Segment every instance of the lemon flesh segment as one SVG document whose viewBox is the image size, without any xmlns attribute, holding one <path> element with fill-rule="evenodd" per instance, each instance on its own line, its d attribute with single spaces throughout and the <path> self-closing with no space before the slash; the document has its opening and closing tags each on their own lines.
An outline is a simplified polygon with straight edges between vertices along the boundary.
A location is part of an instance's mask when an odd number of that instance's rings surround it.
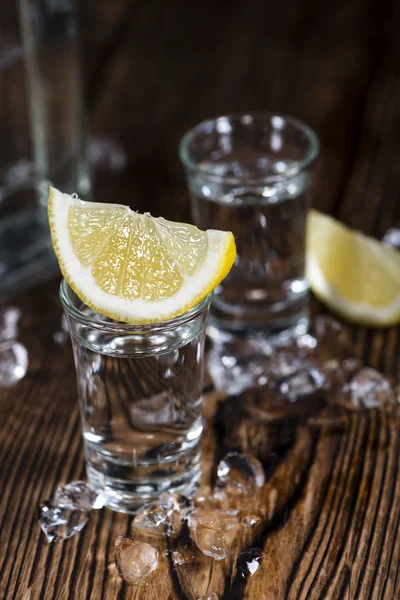
<svg viewBox="0 0 400 600">
<path fill-rule="evenodd" d="M 172 222 L 163 219 L 137 213 L 122 205 L 85 202 L 51 188 L 49 199 L 49 219 L 53 244 L 63 275 L 80 298 L 89 306 L 100 313 L 120 321 L 131 323 L 159 322 L 182 314 L 194 306 L 209 294 L 228 273 L 237 255 L 232 233 L 214 230 L 202 231 L 192 225 Z"/>
<path fill-rule="evenodd" d="M 351 322 L 373 326 L 387 326 L 400 321 L 400 254 L 395 250 L 386 246 L 375 239 L 348 228 L 333 218 L 313 210 L 308 217 L 306 273 L 311 289 L 319 299 Z"/>
</svg>

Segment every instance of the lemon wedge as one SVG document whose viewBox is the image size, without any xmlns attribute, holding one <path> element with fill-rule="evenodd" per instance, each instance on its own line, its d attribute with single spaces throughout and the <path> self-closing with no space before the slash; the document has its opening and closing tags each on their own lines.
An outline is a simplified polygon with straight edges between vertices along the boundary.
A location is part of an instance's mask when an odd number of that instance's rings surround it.
<svg viewBox="0 0 400 600">
<path fill-rule="evenodd" d="M 314 210 L 309 212 L 307 231 L 306 277 L 314 294 L 333 311 L 354 323 L 377 327 L 391 325 L 400 322 L 400 254 L 395 250 L 366 235 L 348 228 L 333 218 Z"/>
<path fill-rule="evenodd" d="M 184 313 L 206 297 L 228 273 L 237 255 L 233 233 L 214 230 L 202 231 L 192 225 L 172 222 L 146 214 L 140 214 L 123 205 L 86 202 L 50 187 L 48 210 L 53 245 L 63 276 L 83 302 L 98 312 L 113 319 L 129 323 L 147 323 L 164 321 Z"/>
</svg>

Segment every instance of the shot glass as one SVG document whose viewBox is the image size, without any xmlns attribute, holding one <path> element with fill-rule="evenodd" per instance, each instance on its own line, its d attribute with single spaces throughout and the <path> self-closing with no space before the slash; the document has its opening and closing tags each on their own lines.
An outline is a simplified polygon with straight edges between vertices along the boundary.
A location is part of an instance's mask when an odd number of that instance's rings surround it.
<svg viewBox="0 0 400 600">
<path fill-rule="evenodd" d="M 305 124 L 289 116 L 265 113 L 247 114 L 228 115 L 202 122 L 187 133 L 180 143 L 180 156 L 186 171 L 190 195 L 193 221 L 202 229 L 213 228 L 233 231 L 237 247 L 237 258 L 233 269 L 216 290 L 212 302 L 209 331 L 212 338 L 226 340 L 232 335 L 259 334 L 268 338 L 285 333 L 300 335 L 308 329 L 309 288 L 305 276 L 306 219 L 311 200 L 311 187 L 319 146 L 317 135 Z"/>
<path fill-rule="evenodd" d="M 182 316 L 160 323 L 144 325 L 132 325 L 112 321 L 88 308 L 76 295 L 64 280 L 61 285 L 60 295 L 70 331 L 75 359 L 87 472 L 89 484 L 102 494 L 107 505 L 115 511 L 132 512 L 142 503 L 153 499 L 166 490 L 188 495 L 194 491 L 200 475 L 200 444 L 203 426 L 202 419 L 202 398 L 205 330 L 210 300 L 210 295 Z"/>
</svg>

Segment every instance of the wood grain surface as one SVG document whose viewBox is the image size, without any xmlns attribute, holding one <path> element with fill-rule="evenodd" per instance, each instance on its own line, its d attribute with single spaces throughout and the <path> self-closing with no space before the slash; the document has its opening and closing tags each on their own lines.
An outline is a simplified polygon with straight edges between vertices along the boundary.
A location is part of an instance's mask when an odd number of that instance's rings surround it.
<svg viewBox="0 0 400 600">
<path fill-rule="evenodd" d="M 62 544 L 48 544 L 36 520 L 37 502 L 50 497 L 57 485 L 85 476 L 71 347 L 55 345 L 52 334 L 61 328 L 57 280 L 15 299 L 14 304 L 22 308 L 21 339 L 29 349 L 29 373 L 18 385 L 0 393 L 0 600 L 196 600 L 207 592 L 215 592 L 224 600 L 357 600 L 400 600 L 400 455 L 399 416 L 396 408 L 353 412 L 344 407 L 333 408 L 318 398 L 292 413 L 258 414 L 256 419 L 251 407 L 263 405 L 262 391 L 245 393 L 238 401 L 210 388 L 205 396 L 204 481 L 212 480 L 216 463 L 227 448 L 237 447 L 258 454 L 269 475 L 261 494 L 247 503 L 246 510 L 262 516 L 258 525 L 240 531 L 228 560 L 216 563 L 195 550 L 195 563 L 174 568 L 167 555 L 149 581 L 136 588 L 127 587 L 117 575 L 113 560 L 113 544 L 118 535 L 129 533 L 131 518 L 105 510 L 94 512 L 82 533 Z M 322 154 L 314 192 L 314 205 L 379 238 L 388 227 L 400 224 L 400 165 L 399 152 L 400 98 L 399 48 L 400 4 L 394 0 L 339 0 L 333 4 L 312 0 L 204 2 L 196 4 L 181 0 L 146 2 L 88 0 L 80 3 L 86 87 L 91 132 L 116 138 L 127 152 L 128 164 L 122 172 L 98 172 L 95 189 L 97 199 L 121 202 L 178 220 L 189 216 L 183 173 L 177 157 L 177 142 L 187 128 L 207 116 L 239 110 L 272 110 L 289 113 L 308 122 L 321 136 Z M 351 329 L 353 352 L 364 362 L 397 379 L 400 338 L 398 328 L 377 330 Z M 251 546 L 263 549 L 261 567 L 254 578 L 243 578 L 236 568 L 236 555 Z M 186 535 L 169 542 L 171 551 L 191 543 Z M 324 310 L 313 300 L 314 314 Z"/>
</svg>

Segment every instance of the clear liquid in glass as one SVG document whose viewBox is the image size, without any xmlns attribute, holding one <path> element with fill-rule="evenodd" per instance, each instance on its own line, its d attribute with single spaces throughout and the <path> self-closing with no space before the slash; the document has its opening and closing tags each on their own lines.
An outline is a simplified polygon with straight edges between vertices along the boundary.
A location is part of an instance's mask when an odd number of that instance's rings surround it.
<svg viewBox="0 0 400 600">
<path fill-rule="evenodd" d="M 294 328 L 300 333 L 307 328 L 308 320 L 307 304 L 308 296 L 308 286 L 305 276 L 306 219 L 311 200 L 310 195 L 311 176 L 306 171 L 290 176 L 292 167 L 290 162 L 280 161 L 265 165 L 266 159 L 235 160 L 230 161 L 202 164 L 210 172 L 225 179 L 213 181 L 204 177 L 200 170 L 192 174 L 189 181 L 194 222 L 202 229 L 212 228 L 232 231 L 235 237 L 237 252 L 236 262 L 230 273 L 216 289 L 212 302 L 211 321 L 217 329 L 234 332 L 261 331 L 269 335 Z M 265 173 L 273 175 L 282 174 L 282 179 L 271 184 L 234 186 L 226 179 L 230 176 L 254 177 Z"/>
<path fill-rule="evenodd" d="M 202 431 L 202 400 L 204 336 L 205 322 L 204 316 L 200 314 L 195 319 L 169 331 L 151 333 L 151 325 L 148 334 L 131 334 L 121 335 L 94 329 L 70 320 L 76 366 L 87 468 L 89 483 L 105 495 L 106 504 L 111 508 L 128 512 L 144 502 L 153 499 L 166 490 L 189 494 L 194 490 L 200 474 L 200 439 Z"/>
</svg>

